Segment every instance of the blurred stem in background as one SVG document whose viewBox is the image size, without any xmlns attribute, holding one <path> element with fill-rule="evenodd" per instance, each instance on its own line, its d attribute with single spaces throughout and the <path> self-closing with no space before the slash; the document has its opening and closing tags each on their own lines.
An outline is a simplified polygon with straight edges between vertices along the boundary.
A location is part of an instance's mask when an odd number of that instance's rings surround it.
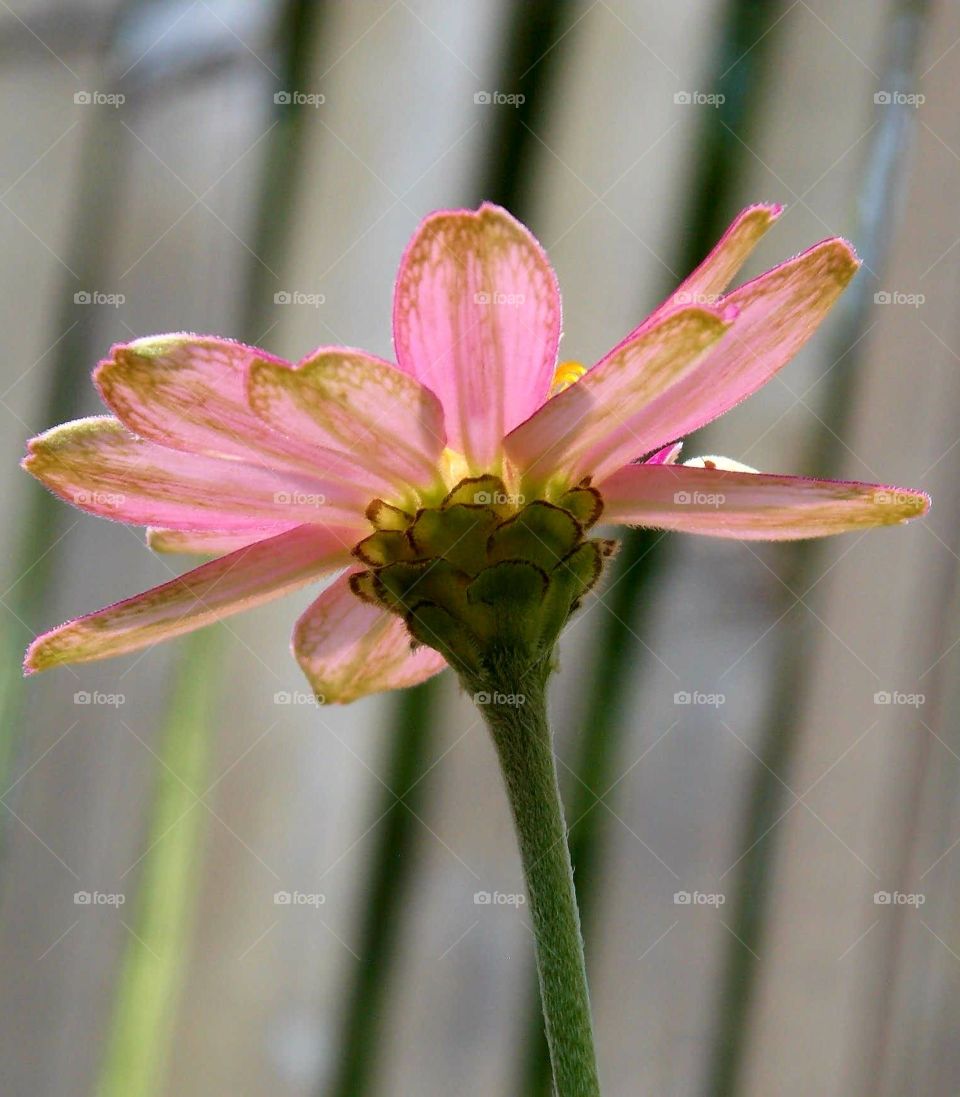
<svg viewBox="0 0 960 1097">
<path fill-rule="evenodd" d="M 607 819 L 597 808 L 600 796 L 615 780 L 624 736 L 632 731 L 625 707 L 628 689 L 637 672 L 638 643 L 652 627 L 652 589 L 668 568 L 668 536 L 656 531 L 632 530 L 626 536 L 611 579 L 602 595 L 609 611 L 603 616 L 590 673 L 584 675 L 587 698 L 579 718 L 583 731 L 572 768 L 577 780 L 566 782 L 567 819 L 572 820 L 569 841 L 588 960 L 600 888 Z M 726 96 L 720 108 L 704 113 L 680 245 L 671 266 L 682 276 L 693 269 L 718 239 L 733 213 L 744 163 L 743 146 L 760 103 L 765 61 L 775 36 L 769 33 L 782 16 L 783 3 L 766 0 L 730 0 L 720 22 L 721 32 L 712 66 L 713 79 L 705 86 Z M 520 1055 L 518 1092 L 526 1097 L 546 1097 L 550 1092 L 549 1056 L 533 977 Z"/>
<path fill-rule="evenodd" d="M 774 827 L 783 813 L 784 788 L 797 747 L 795 729 L 811 670 L 809 659 L 794 657 L 781 660 L 758 750 L 759 760 L 748 802 L 739 848 L 750 852 L 740 862 L 730 921 L 731 932 L 717 1006 L 714 1044 L 704 1089 L 714 1097 L 731 1097 L 740 1091 L 743 1064 L 749 1049 L 750 1010 L 758 975 L 757 954 L 762 954 L 777 842 Z M 900 187 L 908 160 L 908 146 L 918 113 L 908 105 L 883 105 L 870 141 L 854 241 L 865 265 L 841 302 L 841 315 L 833 357 L 835 364 L 820 385 L 819 404 L 824 431 L 811 444 L 804 467 L 811 476 L 836 475 L 845 458 L 842 437 L 855 402 L 857 374 L 877 278 L 883 270 L 896 219 Z M 926 0 L 898 0 L 891 12 L 887 44 L 887 61 L 878 86 L 891 91 L 914 92 L 919 83 L 917 67 L 924 24 L 930 7 Z M 822 573 L 826 546 L 817 540 L 784 545 L 778 550 L 784 563 L 780 590 L 806 592 Z M 812 652 L 810 615 L 795 606 L 780 628 L 790 623 L 788 650 L 793 653 Z"/>
<path fill-rule="evenodd" d="M 164 1068 L 173 1028 L 181 974 L 187 962 L 191 922 L 200 883 L 199 865 L 200 837 L 206 817 L 197 800 L 210 783 L 208 773 L 211 742 L 211 720 L 218 697 L 218 683 L 212 672 L 219 644 L 203 633 L 190 636 L 180 648 L 174 686 L 170 694 L 165 727 L 158 746 L 157 778 L 146 845 L 148 851 L 137 885 L 134 924 L 124 956 L 97 1091 L 98 1097 L 148 1097 L 161 1091 Z"/>
<path fill-rule="evenodd" d="M 208 760 L 218 729 L 213 717 L 223 649 L 205 630 L 185 640 L 169 694 L 164 733 L 160 742 L 158 776 L 148 830 L 149 838 L 136 898 L 136 917 L 122 967 L 97 1093 L 99 1097 L 151 1097 L 163 1091 L 163 1080 L 176 1013 L 178 984 L 188 955 L 192 917 L 198 901 L 197 859 L 206 815 L 196 809 L 196 799 L 209 785 Z M 270 267 L 283 255 L 291 225 L 284 218 L 291 180 L 296 180 L 302 145 L 303 111 L 281 111 L 279 123 L 273 128 L 263 162 L 254 244 L 248 268 L 240 327 L 246 340 L 258 345 L 266 328 L 273 288 L 266 282 Z M 308 0 L 294 0 L 281 7 L 275 36 L 282 56 L 279 65 L 283 87 L 305 87 L 310 45 L 321 6 Z M 215 72 L 221 57 L 201 58 L 200 72 Z M 177 81 L 178 72 L 165 72 L 162 79 Z"/>
<path fill-rule="evenodd" d="M 377 831 L 377 845 L 370 858 L 370 877 L 358 900 L 361 931 L 355 947 L 362 960 L 346 993 L 347 1006 L 339 1047 L 339 1054 L 330 1083 L 321 1080 L 320 1090 L 329 1097 L 366 1097 L 375 1092 L 379 1050 L 384 1043 L 385 1008 L 393 986 L 404 902 L 422 834 L 412 812 L 396 810 L 406 803 L 418 814 L 426 790 L 417 780 L 431 766 L 439 737 L 437 683 L 428 683 L 406 691 L 397 699 L 392 742 L 384 776 L 389 790 L 374 808 L 374 818 L 385 816 Z M 513 110 L 494 112 L 481 162 L 487 165 L 487 174 L 463 201 L 471 206 L 485 199 L 501 204 L 525 221 L 534 205 L 532 160 L 538 145 L 532 129 L 541 127 L 556 98 L 551 95 L 553 79 L 565 50 L 562 40 L 579 16 L 580 4 L 571 0 L 529 0 L 511 7 L 510 24 L 505 32 L 506 54 L 496 87 L 526 96 L 523 104 Z"/>
</svg>

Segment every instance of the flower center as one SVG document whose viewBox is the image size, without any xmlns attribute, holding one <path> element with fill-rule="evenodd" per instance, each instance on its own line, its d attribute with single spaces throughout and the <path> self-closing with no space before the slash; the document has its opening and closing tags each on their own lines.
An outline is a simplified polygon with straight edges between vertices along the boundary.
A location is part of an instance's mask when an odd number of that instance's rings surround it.
<svg viewBox="0 0 960 1097">
<path fill-rule="evenodd" d="M 354 546 L 353 555 L 367 567 L 350 579 L 355 595 L 405 619 L 413 644 L 425 644 L 439 651 L 461 676 L 473 680 L 483 676 L 505 651 L 533 660 L 550 651 L 567 620 L 602 573 L 604 559 L 616 549 L 616 543 L 586 535 L 601 515 L 603 504 L 599 492 L 586 481 L 560 495 L 555 502 L 509 494 L 502 479 L 490 474 L 460 479 L 438 506 L 420 508 L 414 515 L 376 498 L 366 510 L 374 532 Z"/>
<path fill-rule="evenodd" d="M 549 395 L 554 396 L 563 391 L 581 378 L 587 372 L 587 368 L 581 363 L 574 361 L 566 361 L 558 364 L 553 378 Z"/>
</svg>

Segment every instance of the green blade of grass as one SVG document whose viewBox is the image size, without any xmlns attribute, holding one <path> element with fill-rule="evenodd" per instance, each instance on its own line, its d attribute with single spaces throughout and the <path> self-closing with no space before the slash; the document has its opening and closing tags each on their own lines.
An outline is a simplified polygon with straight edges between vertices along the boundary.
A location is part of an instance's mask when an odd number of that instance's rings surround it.
<svg viewBox="0 0 960 1097">
<path fill-rule="evenodd" d="M 126 948 L 114 1004 L 114 1012 L 97 1090 L 98 1097 L 151 1097 L 163 1090 L 163 1072 L 175 1020 L 177 993 L 188 959 L 188 948 L 199 874 L 199 842 L 206 819 L 196 800 L 208 785 L 211 719 L 220 688 L 214 672 L 219 646 L 209 634 L 194 634 L 184 642 L 158 750 L 159 762 L 146 845 L 150 852 L 144 860 L 137 889 L 130 943 Z"/>
</svg>

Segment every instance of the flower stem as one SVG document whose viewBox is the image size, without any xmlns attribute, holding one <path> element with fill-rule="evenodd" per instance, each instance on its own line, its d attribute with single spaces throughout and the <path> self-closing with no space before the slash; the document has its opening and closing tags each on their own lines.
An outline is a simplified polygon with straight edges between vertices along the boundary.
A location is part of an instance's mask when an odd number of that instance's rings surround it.
<svg viewBox="0 0 960 1097">
<path fill-rule="evenodd" d="M 546 707 L 546 669 L 537 668 L 518 679 L 508 673 L 484 684 L 492 703 L 478 705 L 490 730 L 498 754 L 515 823 L 531 910 L 542 1004 L 557 1097 L 600 1097 L 599 1085 L 580 925 Z"/>
</svg>

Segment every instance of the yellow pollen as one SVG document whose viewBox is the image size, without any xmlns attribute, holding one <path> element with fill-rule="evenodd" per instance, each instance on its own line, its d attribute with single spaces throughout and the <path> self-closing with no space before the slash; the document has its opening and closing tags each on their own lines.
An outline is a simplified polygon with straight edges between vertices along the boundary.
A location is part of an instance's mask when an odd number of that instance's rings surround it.
<svg viewBox="0 0 960 1097">
<path fill-rule="evenodd" d="M 587 368 L 581 363 L 574 361 L 567 361 L 559 364 L 556 369 L 550 389 L 550 397 L 554 396 L 568 388 L 577 381 L 587 372 Z"/>
</svg>

